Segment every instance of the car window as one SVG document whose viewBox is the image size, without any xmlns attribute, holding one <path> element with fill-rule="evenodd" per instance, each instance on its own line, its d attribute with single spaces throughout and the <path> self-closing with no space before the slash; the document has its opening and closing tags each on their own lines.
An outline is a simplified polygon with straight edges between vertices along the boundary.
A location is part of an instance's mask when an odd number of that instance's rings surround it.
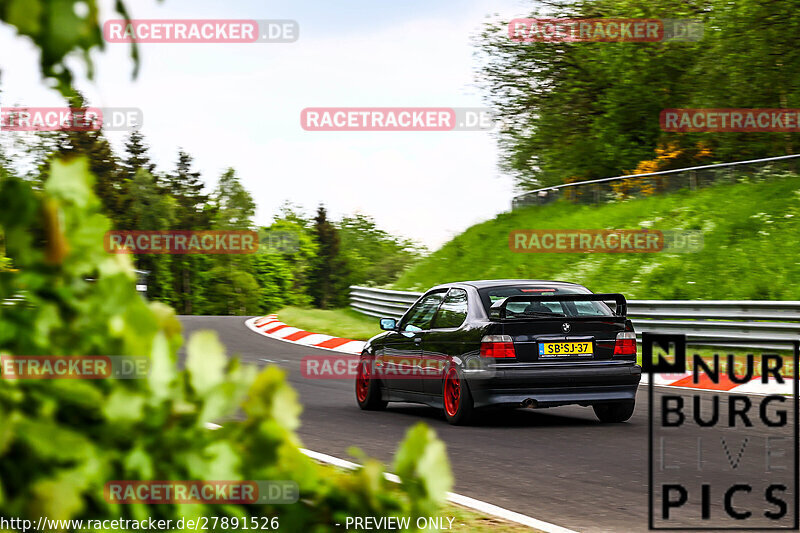
<svg viewBox="0 0 800 533">
<path fill-rule="evenodd" d="M 467 302 L 467 292 L 462 289 L 451 289 L 447 294 L 439 309 L 434 319 L 432 328 L 457 328 L 463 323 L 467 316 L 468 303 Z"/>
<path fill-rule="evenodd" d="M 441 291 L 428 295 L 418 302 L 406 315 L 401 326 L 401 331 L 406 331 L 413 332 L 430 329 L 431 322 L 438 308 L 444 297 L 445 292 Z"/>
<path fill-rule="evenodd" d="M 532 313 L 530 312 L 539 313 L 567 314 L 564 308 L 563 303 L 559 301 L 545 302 L 538 302 L 524 301 L 519 301 L 511 302 L 506 306 L 507 311 L 517 314 Z"/>
<path fill-rule="evenodd" d="M 595 316 L 599 314 L 598 309 L 597 302 L 579 301 L 571 302 L 574 307 L 575 311 L 575 316 Z"/>
<path fill-rule="evenodd" d="M 586 316 L 612 316 L 613 312 L 605 303 L 592 301 L 565 302 L 558 299 L 558 295 L 565 294 L 591 294 L 587 289 L 580 287 L 548 287 L 532 285 L 522 285 L 518 286 L 503 286 L 480 289 L 479 294 L 487 312 L 493 303 L 510 296 L 547 296 L 553 299 L 548 301 L 519 299 L 508 303 L 506 309 L 509 316 L 525 316 L 551 314 L 555 316 L 577 317 Z"/>
</svg>

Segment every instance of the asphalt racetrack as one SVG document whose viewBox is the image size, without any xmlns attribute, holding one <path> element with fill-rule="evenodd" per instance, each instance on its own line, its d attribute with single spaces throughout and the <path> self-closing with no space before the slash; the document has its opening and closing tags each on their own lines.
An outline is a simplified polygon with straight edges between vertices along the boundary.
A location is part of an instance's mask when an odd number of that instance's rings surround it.
<svg viewBox="0 0 800 533">
<path fill-rule="evenodd" d="M 582 531 L 647 531 L 648 507 L 648 424 L 647 385 L 640 385 L 635 415 L 628 423 L 607 425 L 599 424 L 591 408 L 572 406 L 535 410 L 496 411 L 480 417 L 472 427 L 450 427 L 436 410 L 422 406 L 391 404 L 385 412 L 363 412 L 356 405 L 353 380 L 308 379 L 301 376 L 300 358 L 310 355 L 330 355 L 334 352 L 295 345 L 259 335 L 246 328 L 243 317 L 184 316 L 180 318 L 187 334 L 200 329 L 216 329 L 229 354 L 261 367 L 271 363 L 285 369 L 304 406 L 299 434 L 306 448 L 352 461 L 346 450 L 353 445 L 390 465 L 396 446 L 408 428 L 421 420 L 430 425 L 446 443 L 455 478 L 454 491 L 567 528 Z M 671 449 L 666 447 L 666 465 L 677 460 L 691 466 L 697 461 L 696 442 L 699 436 L 703 442 L 702 470 L 694 473 L 696 481 L 712 485 L 711 516 L 720 517 L 724 512 L 720 491 L 741 481 L 742 471 L 732 466 L 740 456 L 739 469 L 752 464 L 755 487 L 764 475 L 766 436 L 792 438 L 794 411 L 787 402 L 790 424 L 775 433 L 756 428 L 682 428 Z M 756 489 L 752 497 L 736 496 L 737 506 L 755 502 L 752 511 L 759 515 L 775 506 L 765 503 L 762 489 Z M 700 517 L 699 492 L 692 493 L 684 509 Z M 785 497 L 793 513 L 791 485 Z M 792 475 L 791 457 L 783 459 Z M 691 393 L 682 390 L 689 406 Z M 728 420 L 724 408 L 719 418 Z M 742 452 L 744 436 L 749 439 Z M 656 399 L 663 389 L 656 388 Z"/>
</svg>

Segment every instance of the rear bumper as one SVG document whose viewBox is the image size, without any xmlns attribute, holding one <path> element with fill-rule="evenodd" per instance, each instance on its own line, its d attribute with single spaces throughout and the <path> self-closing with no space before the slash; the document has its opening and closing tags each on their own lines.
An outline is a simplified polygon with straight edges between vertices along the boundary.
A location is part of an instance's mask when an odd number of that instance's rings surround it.
<svg viewBox="0 0 800 533">
<path fill-rule="evenodd" d="M 521 406 L 526 403 L 536 407 L 548 407 L 572 404 L 589 405 L 606 402 L 634 400 L 641 377 L 641 367 L 631 362 L 592 362 L 548 365 L 532 364 L 498 365 L 493 370 L 465 370 L 464 374 L 469 386 L 476 407 L 495 405 Z"/>
</svg>

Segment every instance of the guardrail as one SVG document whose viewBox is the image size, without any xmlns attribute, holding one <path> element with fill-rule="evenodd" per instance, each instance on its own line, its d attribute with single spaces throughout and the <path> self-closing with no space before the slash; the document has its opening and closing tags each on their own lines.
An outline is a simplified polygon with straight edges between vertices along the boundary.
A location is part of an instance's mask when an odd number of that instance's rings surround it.
<svg viewBox="0 0 800 533">
<path fill-rule="evenodd" d="M 351 286 L 350 297 L 351 307 L 357 311 L 370 316 L 400 318 L 411 305 L 420 297 L 422 293 L 411 292 L 380 289 L 356 286 Z"/>
<path fill-rule="evenodd" d="M 715 346 L 715 341 L 729 341 L 723 346 L 735 346 L 749 348 L 788 349 L 790 341 L 800 340 L 800 301 L 734 300 L 628 300 L 628 315 L 639 335 L 644 331 L 655 333 L 685 334 L 689 343 L 698 345 Z M 399 318 L 423 293 L 351 286 L 350 299 L 352 309 L 370 316 Z"/>
</svg>

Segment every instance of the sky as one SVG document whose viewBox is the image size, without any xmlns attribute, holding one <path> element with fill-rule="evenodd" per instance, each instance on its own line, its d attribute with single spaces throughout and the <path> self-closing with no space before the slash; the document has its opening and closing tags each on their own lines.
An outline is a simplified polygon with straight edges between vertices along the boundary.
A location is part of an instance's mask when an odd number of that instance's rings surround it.
<svg viewBox="0 0 800 533">
<path fill-rule="evenodd" d="M 78 78 L 76 85 L 95 107 L 135 107 L 143 110 L 142 130 L 159 171 L 174 169 L 179 147 L 190 153 L 210 190 L 225 169 L 232 166 L 257 203 L 256 224 L 269 224 L 285 200 L 298 205 L 309 215 L 323 202 L 333 218 L 359 213 L 373 217 L 381 228 L 399 236 L 408 237 L 434 249 L 472 225 L 509 209 L 514 190 L 512 179 L 500 170 L 496 134 L 478 131 L 413 132 L 326 132 L 302 130 L 299 113 L 306 107 L 486 107 L 487 101 L 475 78 L 480 64 L 472 38 L 489 17 L 513 18 L 530 12 L 530 3 L 522 0 L 462 0 L 383 2 L 368 0 L 333 2 L 287 1 L 127 0 L 131 18 L 162 19 L 293 19 L 299 23 L 299 39 L 292 43 L 212 44 L 206 43 L 140 44 L 140 74 L 133 80 L 129 44 L 107 43 L 104 50 L 93 53 L 96 77 L 88 81 L 81 61 L 70 61 Z M 37 49 L 8 26 L 0 25 L 1 106 L 64 106 L 63 98 L 40 79 Z M 101 2 L 101 21 L 117 17 L 109 2 Z M 120 151 L 125 134 L 111 131 L 107 136 Z"/>
</svg>

